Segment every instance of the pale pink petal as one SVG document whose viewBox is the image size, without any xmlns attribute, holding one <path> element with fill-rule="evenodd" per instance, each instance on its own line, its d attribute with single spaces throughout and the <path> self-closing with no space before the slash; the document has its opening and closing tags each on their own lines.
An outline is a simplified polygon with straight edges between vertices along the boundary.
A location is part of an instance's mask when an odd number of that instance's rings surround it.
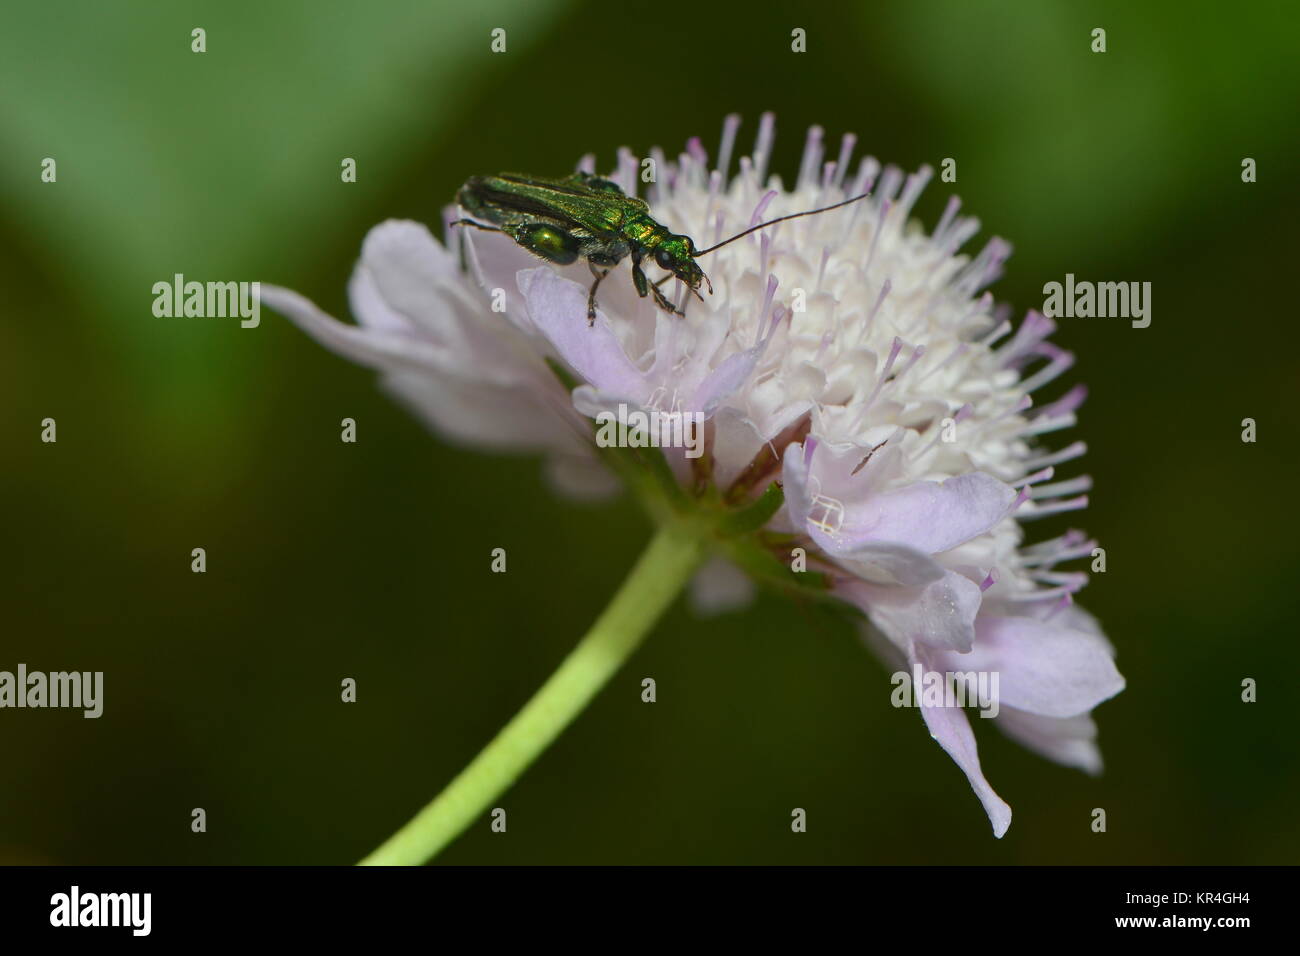
<svg viewBox="0 0 1300 956">
<path fill-rule="evenodd" d="M 761 346 L 731 355 L 706 377 L 695 392 L 686 410 L 702 412 L 706 417 L 714 413 L 723 400 L 729 397 L 751 377 L 763 350 Z"/>
<path fill-rule="evenodd" d="M 975 622 L 981 601 L 980 587 L 958 573 L 948 571 L 938 580 L 919 587 L 889 587 L 860 582 L 847 585 L 841 590 L 851 595 L 854 602 L 866 612 L 874 624 L 899 646 L 906 647 L 913 641 L 939 648 L 962 652 L 969 651 L 975 636 Z"/>
<path fill-rule="evenodd" d="M 1065 718 L 1048 717 L 1023 711 L 1003 705 L 994 721 L 1005 734 L 1033 752 L 1064 765 L 1077 768 L 1095 776 L 1102 771 L 1102 758 L 1096 742 L 1097 730 L 1095 723 L 1088 714 Z"/>
<path fill-rule="evenodd" d="M 976 639 L 971 653 L 961 656 L 959 669 L 997 671 L 1000 675 L 1000 700 L 1004 705 L 1044 716 L 1064 718 L 1086 713 L 1098 704 L 1123 690 L 1125 681 L 1116 668 L 1105 640 L 1094 634 L 1062 627 L 1054 622 L 1025 617 L 981 617 L 976 621 Z"/>
<path fill-rule="evenodd" d="M 435 290 L 448 279 L 455 280 L 458 270 L 455 258 L 435 239 L 424 225 L 412 221 L 389 220 L 371 229 L 363 243 L 359 267 L 369 275 L 380 298 L 392 311 L 419 327 L 427 327 L 437 319 L 442 303 Z M 369 325 L 374 317 L 358 310 L 358 319 Z"/>
<path fill-rule="evenodd" d="M 816 446 L 812 438 L 805 443 L 788 445 L 784 452 L 782 466 L 782 484 L 784 489 L 785 503 L 791 522 L 796 529 L 803 531 L 808 523 L 810 506 L 812 506 L 812 493 L 810 489 L 810 460 Z"/>
<path fill-rule="evenodd" d="M 922 703 L 921 712 L 932 737 L 949 754 L 966 776 L 989 817 L 995 837 L 1001 838 L 1009 827 L 1011 819 L 1011 808 L 996 794 L 983 775 L 973 732 L 964 710 L 959 707 L 929 707 Z M 943 670 L 919 651 L 911 657 L 909 663 L 914 664 L 919 661 L 924 670 Z M 914 699 L 922 701 L 921 687 L 917 686 L 914 690 Z"/>
<path fill-rule="evenodd" d="M 901 543 L 930 554 L 946 551 L 988 530 L 1006 516 L 1016 497 L 1015 490 L 989 475 L 976 472 L 950 478 L 942 482 L 920 481 L 896 490 L 873 496 L 847 511 L 838 535 L 843 550 L 865 541 L 889 541 Z"/>
<path fill-rule="evenodd" d="M 910 588 L 920 587 L 942 579 L 945 573 L 943 567 L 930 556 L 906 545 L 889 542 L 869 542 L 836 557 L 839 563 L 852 570 L 869 583 L 894 584 Z M 812 536 L 822 547 L 826 547 L 825 536 L 818 531 Z"/>
<path fill-rule="evenodd" d="M 519 271 L 517 280 L 532 322 L 548 339 L 561 357 L 578 376 L 600 392 L 625 399 L 638 407 L 650 398 L 651 389 L 643 373 L 631 362 L 606 318 L 598 311 L 595 325 L 589 325 L 586 318 L 587 290 L 571 280 L 563 279 L 547 267 Z"/>
<path fill-rule="evenodd" d="M 368 329 L 343 323 L 324 312 L 308 299 L 290 290 L 264 283 L 260 287 L 260 301 L 290 319 L 310 336 L 336 353 L 371 368 L 382 369 L 436 370 L 442 365 L 443 356 L 439 349 L 411 333 Z"/>
<path fill-rule="evenodd" d="M 856 501 L 846 500 L 834 484 L 823 482 L 818 467 L 823 459 L 838 469 L 844 456 L 821 455 L 819 440 L 810 437 L 803 445 L 790 445 L 783 458 L 783 480 L 791 519 L 834 555 L 855 555 L 868 545 L 888 543 L 932 555 L 952 548 L 990 529 L 1006 516 L 1016 497 L 1015 490 L 986 474 L 976 472 L 954 477 L 943 482 L 919 481 L 893 491 L 866 496 Z"/>
<path fill-rule="evenodd" d="M 548 456 L 544 473 L 549 485 L 562 496 L 573 501 L 591 502 L 606 501 L 618 495 L 622 487 L 616 476 L 587 450 L 583 449 L 570 454 L 558 453 Z"/>
<path fill-rule="evenodd" d="M 526 388 L 503 388 L 425 372 L 397 371 L 386 373 L 383 379 L 384 389 L 438 433 L 459 443 L 496 451 L 537 451 L 560 448 L 577 452 L 582 446 L 577 433 L 568 427 L 557 412 L 548 409 L 534 416 L 522 414 L 524 408 L 544 409 L 536 393 Z M 593 468 L 601 467 L 592 459 Z M 557 390 L 559 399 L 564 394 Z"/>
<path fill-rule="evenodd" d="M 693 608 L 703 616 L 712 616 L 743 608 L 753 601 L 756 589 L 752 579 L 731 562 L 719 556 L 714 556 L 697 571 L 690 583 L 690 598 Z"/>
<path fill-rule="evenodd" d="M 720 488 L 729 486 L 762 449 L 768 439 L 751 419 L 740 410 L 730 407 L 723 407 L 713 417 L 713 452 L 715 460 L 715 480 Z"/>
</svg>

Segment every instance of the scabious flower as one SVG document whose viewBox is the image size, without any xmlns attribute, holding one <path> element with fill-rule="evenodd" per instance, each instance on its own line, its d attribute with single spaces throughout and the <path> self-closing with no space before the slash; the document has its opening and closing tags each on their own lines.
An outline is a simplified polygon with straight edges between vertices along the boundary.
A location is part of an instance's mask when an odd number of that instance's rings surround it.
<svg viewBox="0 0 1300 956">
<path fill-rule="evenodd" d="M 1084 454 L 1082 442 L 1045 451 L 1041 436 L 1069 427 L 1085 393 L 1081 386 L 1038 404 L 1035 399 L 1073 364 L 1073 356 L 1048 341 L 1055 323 L 1033 311 L 1016 327 L 984 288 L 999 276 L 1010 246 L 995 237 L 974 257 L 958 252 L 979 228 L 953 198 L 929 236 L 908 217 L 932 170 L 906 175 L 867 156 L 851 168 L 855 137 L 845 135 L 836 157 L 827 162 L 820 128 L 810 130 L 798 176 L 790 190 L 767 170 L 775 124 L 764 115 L 754 151 L 728 176 L 739 119 L 729 116 L 714 167 L 697 139 L 672 163 L 655 149 L 656 182 L 640 183 L 641 164 L 625 149 L 611 178 L 631 195 L 643 186 L 653 217 L 704 247 L 766 220 L 871 193 L 861 202 L 757 231 L 700 259 L 715 293 L 696 300 L 674 281 L 687 318 L 667 315 L 636 293 L 624 265 L 603 281 L 595 325 L 585 320 L 590 273 L 581 261 L 565 268 L 539 262 L 504 235 L 449 230 L 447 247 L 414 222 L 384 222 L 367 236 L 349 291 L 358 326 L 339 323 L 293 292 L 263 284 L 263 299 L 328 347 L 380 371 L 387 388 L 448 438 L 483 447 L 543 453 L 555 483 L 573 495 L 607 494 L 612 482 L 593 448 L 591 419 L 628 409 L 695 414 L 707 422 L 703 458 L 662 449 L 681 487 L 742 505 L 778 482 L 785 501 L 764 532 L 784 550 L 802 547 L 834 594 L 863 611 L 866 639 L 891 666 L 928 672 L 997 672 L 1000 678 L 999 727 L 1042 756 L 1091 772 L 1101 769 L 1091 709 L 1123 688 L 1110 645 L 1093 619 L 1072 602 L 1088 576 L 1056 565 L 1090 555 L 1096 544 L 1076 531 L 1026 547 L 1021 522 L 1086 506 L 1087 476 L 1053 481 L 1055 468 Z M 930 704 L 917 694 L 928 730 L 965 773 L 1000 837 L 1010 823 L 1010 809 L 983 777 L 969 720 L 961 707 Z M 746 599 L 733 568 L 717 560 L 699 574 L 693 593 L 715 609 Z"/>
</svg>

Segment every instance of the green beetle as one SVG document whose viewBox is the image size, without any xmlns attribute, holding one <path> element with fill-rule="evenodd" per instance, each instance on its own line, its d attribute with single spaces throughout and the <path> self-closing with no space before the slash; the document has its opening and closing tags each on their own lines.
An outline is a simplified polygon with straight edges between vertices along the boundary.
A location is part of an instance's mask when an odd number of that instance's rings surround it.
<svg viewBox="0 0 1300 956">
<path fill-rule="evenodd" d="M 667 278 L 678 277 L 702 301 L 699 289 L 703 282 L 712 294 L 712 285 L 694 260 L 745 235 L 782 221 L 823 212 L 863 199 L 866 194 L 820 209 L 779 217 L 746 230 L 704 250 L 698 250 L 690 236 L 674 233 L 651 216 L 646 201 L 625 194 L 616 183 L 581 171 L 561 179 L 548 179 L 513 173 L 470 178 L 458 191 L 458 203 L 472 218 L 461 218 L 452 223 L 506 234 L 525 249 L 546 260 L 563 266 L 584 258 L 595 277 L 588 296 L 587 318 L 590 324 L 596 319 L 596 290 L 609 271 L 630 255 L 634 288 L 642 298 L 652 293 L 658 306 L 667 313 L 683 315 L 658 288 Z M 641 263 L 648 258 L 669 274 L 651 284 Z"/>
</svg>

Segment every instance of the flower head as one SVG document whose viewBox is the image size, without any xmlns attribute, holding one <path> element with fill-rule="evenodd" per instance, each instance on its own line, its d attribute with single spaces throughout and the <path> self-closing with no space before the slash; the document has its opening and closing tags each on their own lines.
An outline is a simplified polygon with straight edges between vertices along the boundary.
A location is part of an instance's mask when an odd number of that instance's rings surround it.
<svg viewBox="0 0 1300 956">
<path fill-rule="evenodd" d="M 543 452 L 560 487 L 579 495 L 609 491 L 610 482 L 591 439 L 592 420 L 633 411 L 691 414 L 705 422 L 703 458 L 693 460 L 682 447 L 662 449 L 675 480 L 690 493 L 742 506 L 779 483 L 784 503 L 766 522 L 767 546 L 804 549 L 835 595 L 862 610 L 872 646 L 891 664 L 940 673 L 986 671 L 1000 675 L 999 725 L 1008 735 L 1048 758 L 1095 773 L 1101 767 L 1090 710 L 1123 688 L 1110 646 L 1091 617 L 1072 603 L 1088 576 L 1056 565 L 1091 554 L 1095 544 L 1077 531 L 1026 547 L 1021 522 L 1086 506 L 1087 477 L 1054 481 L 1055 468 L 1084 454 L 1082 443 L 1045 451 L 1041 436 L 1072 425 L 1085 393 L 1081 386 L 1040 402 L 1074 357 L 1048 341 L 1055 323 L 1033 311 L 1016 327 L 983 289 L 998 276 L 1011 248 L 996 237 L 972 257 L 958 252 L 979 228 L 953 198 L 930 235 L 908 219 L 931 170 L 906 175 L 869 157 L 851 165 L 854 137 L 845 136 L 835 159 L 827 162 L 820 128 L 810 130 L 798 178 L 788 190 L 767 169 L 774 127 L 769 114 L 762 119 L 754 152 L 728 177 L 739 119 L 728 117 L 716 166 L 695 139 L 673 163 L 654 150 L 656 181 L 645 185 L 651 216 L 705 248 L 764 221 L 870 194 L 860 202 L 760 229 L 697 259 L 714 293 L 693 297 L 687 283 L 658 269 L 684 318 L 657 308 L 654 295 L 640 295 L 623 264 L 601 282 L 595 323 L 585 320 L 592 275 L 584 261 L 561 267 L 538 261 L 503 233 L 448 232 L 464 261 L 415 223 L 388 222 L 369 234 L 349 290 L 359 326 L 338 323 L 292 292 L 263 285 L 263 297 L 324 344 L 383 373 L 386 386 L 446 436 L 476 445 Z M 928 730 L 966 773 L 1000 837 L 1011 813 L 984 778 L 965 711 L 918 696 Z M 733 576 L 715 564 L 702 574 L 696 593 L 713 606 L 738 593 Z M 611 179 L 631 196 L 639 190 L 641 163 L 625 150 Z"/>
</svg>

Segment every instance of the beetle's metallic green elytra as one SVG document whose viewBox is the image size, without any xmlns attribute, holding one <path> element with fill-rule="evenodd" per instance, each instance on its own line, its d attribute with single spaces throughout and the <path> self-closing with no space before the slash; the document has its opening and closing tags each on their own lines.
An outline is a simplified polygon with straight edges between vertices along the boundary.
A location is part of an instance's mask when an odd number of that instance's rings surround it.
<svg viewBox="0 0 1300 956">
<path fill-rule="evenodd" d="M 587 319 L 593 324 L 596 314 L 596 291 L 606 275 L 625 258 L 631 256 L 633 285 L 642 298 L 652 293 L 658 306 L 668 313 L 682 315 L 659 289 L 659 284 L 675 276 L 698 298 L 702 282 L 713 293 L 710 281 L 694 260 L 747 234 L 785 220 L 827 211 L 865 198 L 865 194 L 828 207 L 776 218 L 748 229 L 708 249 L 698 250 L 690 236 L 674 233 L 651 216 L 646 201 L 625 194 L 615 182 L 578 171 L 560 180 L 511 173 L 471 178 L 458 191 L 457 202 L 472 218 L 457 219 L 453 224 L 504 233 L 533 254 L 563 266 L 584 258 L 595 277 L 588 296 Z M 651 284 L 641 265 L 648 258 L 669 274 Z"/>
</svg>

